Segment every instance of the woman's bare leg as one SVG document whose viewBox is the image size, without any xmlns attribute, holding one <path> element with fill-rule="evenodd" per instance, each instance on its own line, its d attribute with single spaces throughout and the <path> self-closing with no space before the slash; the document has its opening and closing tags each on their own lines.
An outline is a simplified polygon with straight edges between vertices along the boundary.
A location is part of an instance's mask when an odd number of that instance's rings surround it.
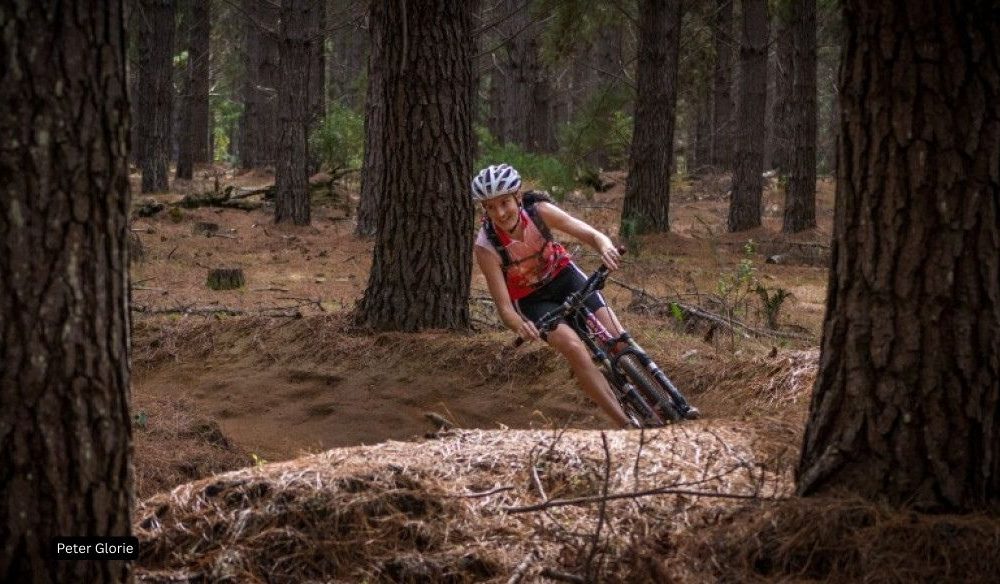
<svg viewBox="0 0 1000 584">
<path fill-rule="evenodd" d="M 630 422 L 613 393 L 605 377 L 593 362 L 590 354 L 584 344 L 573 330 L 565 324 L 560 324 L 556 329 L 548 333 L 547 337 L 548 343 L 565 357 L 569 363 L 581 388 L 602 410 L 612 421 L 622 427 L 628 427 Z"/>
</svg>

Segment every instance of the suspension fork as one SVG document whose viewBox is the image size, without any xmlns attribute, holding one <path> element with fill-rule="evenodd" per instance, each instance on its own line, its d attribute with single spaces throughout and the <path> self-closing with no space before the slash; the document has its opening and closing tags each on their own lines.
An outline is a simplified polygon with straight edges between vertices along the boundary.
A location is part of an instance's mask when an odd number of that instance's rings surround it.
<svg viewBox="0 0 1000 584">
<path fill-rule="evenodd" d="M 661 385 L 667 392 L 678 407 L 682 414 L 687 411 L 690 407 L 686 400 L 680 392 L 672 382 L 653 360 L 645 352 L 640 345 L 625 332 L 615 339 L 615 343 L 621 341 L 626 343 L 628 347 L 614 356 L 614 365 L 617 366 L 617 362 L 624 354 L 633 354 L 640 362 Z"/>
<path fill-rule="evenodd" d="M 612 358 L 587 332 L 592 332 L 602 343 L 610 343 L 614 338 L 606 329 L 589 309 L 582 307 L 578 316 L 570 320 L 569 324 L 585 344 L 591 353 L 593 361 L 607 372 L 608 380 L 613 385 L 617 385 L 623 392 L 621 398 L 629 401 L 638 409 L 640 414 L 646 419 L 658 420 L 658 416 L 648 402 L 638 391 L 636 387 L 620 374 L 614 365 Z M 613 343 L 609 347 L 614 347 Z"/>
</svg>

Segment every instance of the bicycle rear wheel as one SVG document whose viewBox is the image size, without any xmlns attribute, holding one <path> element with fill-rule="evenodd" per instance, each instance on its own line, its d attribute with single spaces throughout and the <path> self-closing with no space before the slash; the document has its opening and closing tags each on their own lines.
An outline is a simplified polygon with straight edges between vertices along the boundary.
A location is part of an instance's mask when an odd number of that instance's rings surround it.
<svg viewBox="0 0 1000 584">
<path fill-rule="evenodd" d="M 635 355 L 630 353 L 620 356 L 618 363 L 626 377 L 636 386 L 643 397 L 657 408 L 664 419 L 674 422 L 679 421 L 682 417 L 672 399 L 660 386 L 655 377 L 646 369 Z"/>
</svg>

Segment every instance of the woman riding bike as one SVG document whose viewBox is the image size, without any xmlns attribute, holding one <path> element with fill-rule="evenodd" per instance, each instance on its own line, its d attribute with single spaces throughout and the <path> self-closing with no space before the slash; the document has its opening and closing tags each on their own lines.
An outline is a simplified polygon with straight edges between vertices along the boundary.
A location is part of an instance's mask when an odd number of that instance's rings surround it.
<svg viewBox="0 0 1000 584">
<path fill-rule="evenodd" d="M 491 165 L 480 171 L 471 183 L 473 200 L 481 204 L 486 214 L 475 242 L 475 257 L 504 324 L 528 342 L 541 338 L 534 323 L 547 313 L 559 307 L 570 294 L 583 288 L 587 278 L 562 246 L 551 237 L 549 228 L 568 234 L 596 250 L 609 270 L 618 269 L 619 253 L 609 238 L 585 222 L 566 213 L 546 199 L 525 201 L 518 172 L 507 164 Z M 594 363 L 587 348 L 577 334 L 564 321 L 547 333 L 545 340 L 567 359 L 581 388 L 618 427 L 634 427 L 634 423 L 625 413 L 604 375 Z M 595 292 L 585 303 L 606 329 L 621 332 L 623 328 L 600 294 Z"/>
</svg>

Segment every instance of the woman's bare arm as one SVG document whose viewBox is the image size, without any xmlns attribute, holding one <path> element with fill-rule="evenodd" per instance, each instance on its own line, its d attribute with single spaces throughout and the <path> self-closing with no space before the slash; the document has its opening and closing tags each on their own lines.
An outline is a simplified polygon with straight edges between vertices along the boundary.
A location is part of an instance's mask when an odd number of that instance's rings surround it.
<svg viewBox="0 0 1000 584">
<path fill-rule="evenodd" d="M 612 270 L 617 269 L 620 256 L 615 246 L 608 237 L 585 222 L 570 215 L 555 205 L 543 202 L 536 204 L 539 214 L 547 226 L 567 234 L 590 246 L 597 251 L 606 265 Z"/>
<path fill-rule="evenodd" d="M 499 257 L 495 254 L 480 246 L 475 246 L 474 252 L 477 263 L 486 280 L 487 286 L 497 308 L 498 314 L 501 320 L 507 327 L 516 332 L 527 341 L 539 339 L 539 334 L 534 324 L 522 318 L 514 307 L 506 286 Z"/>
</svg>

